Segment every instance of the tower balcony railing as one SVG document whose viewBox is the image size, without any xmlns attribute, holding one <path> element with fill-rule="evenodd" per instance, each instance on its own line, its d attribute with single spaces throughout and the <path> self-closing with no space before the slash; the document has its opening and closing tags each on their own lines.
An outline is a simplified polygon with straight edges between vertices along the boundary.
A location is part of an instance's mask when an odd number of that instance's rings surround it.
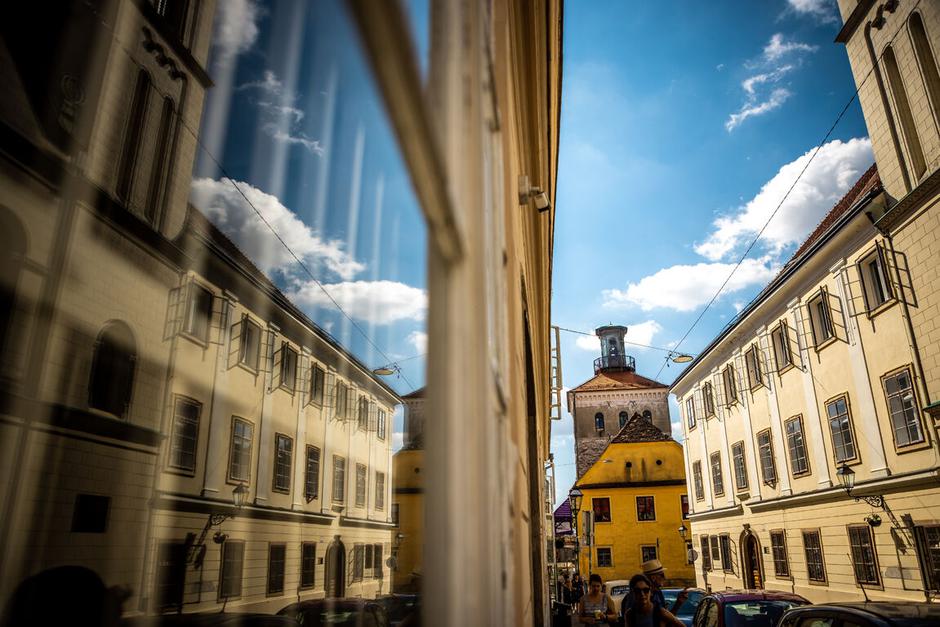
<svg viewBox="0 0 940 627">
<path fill-rule="evenodd" d="M 628 371 L 635 371 L 635 360 L 632 356 L 626 355 L 611 355 L 607 356 L 603 356 L 594 360 L 594 370 L 596 375 L 599 372 L 607 370 Z"/>
</svg>

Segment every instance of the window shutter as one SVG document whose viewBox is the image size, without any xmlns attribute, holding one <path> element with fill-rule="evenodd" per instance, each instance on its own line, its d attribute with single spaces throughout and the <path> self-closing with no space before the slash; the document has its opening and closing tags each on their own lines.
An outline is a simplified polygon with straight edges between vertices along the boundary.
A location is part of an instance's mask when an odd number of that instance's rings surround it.
<svg viewBox="0 0 940 627">
<path fill-rule="evenodd" d="M 802 369 L 802 355 L 800 349 L 800 344 L 798 340 L 798 330 L 791 327 L 788 320 L 786 327 L 786 337 L 789 348 L 792 361 L 794 365 Z"/>
<path fill-rule="evenodd" d="M 864 280 L 862 276 L 863 267 L 858 264 L 854 264 L 851 268 L 844 271 L 847 296 L 846 310 L 849 316 L 856 317 L 865 313 L 867 309 L 865 297 Z"/>
<path fill-rule="evenodd" d="M 351 420 L 356 418 L 358 409 L 357 402 L 357 391 L 354 387 L 350 386 L 347 389 L 347 393 L 346 414 L 343 418 L 347 420 Z"/>
<path fill-rule="evenodd" d="M 908 300 L 908 295 L 913 293 L 910 274 L 906 256 L 901 253 L 893 252 L 887 249 L 883 244 L 879 243 L 878 247 L 883 262 L 888 284 L 892 292 L 891 296 L 900 300 L 904 300 L 911 305 L 916 305 L 912 300 Z"/>
<path fill-rule="evenodd" d="M 239 362 L 242 333 L 245 327 L 244 317 L 238 322 L 232 324 L 227 353 L 228 358 L 227 362 L 230 367 L 235 365 Z"/>
<path fill-rule="evenodd" d="M 277 388 L 281 383 L 281 366 L 284 349 L 283 350 L 283 345 L 274 351 L 272 359 L 272 388 Z"/>
<path fill-rule="evenodd" d="M 844 310 L 841 300 L 837 295 L 830 293 L 828 290 L 823 293 L 829 306 L 830 316 L 835 337 L 844 341 L 848 340 Z"/>
<path fill-rule="evenodd" d="M 167 316 L 165 328 L 165 339 L 169 339 L 182 331 L 186 297 L 186 290 L 185 285 L 170 290 L 168 297 L 167 312 Z"/>
<path fill-rule="evenodd" d="M 332 410 L 335 406 L 335 397 L 336 387 L 335 374 L 331 372 L 327 372 L 325 379 L 324 390 L 324 409 L 328 409 L 328 417 L 332 417 Z"/>
<path fill-rule="evenodd" d="M 716 379 L 712 379 L 712 384 L 714 400 L 716 406 L 715 409 L 717 414 L 719 409 L 727 406 L 726 396 L 724 386 L 723 376 L 720 372 Z"/>
<path fill-rule="evenodd" d="M 377 431 L 377 404 L 373 401 L 369 401 L 368 422 L 368 431 Z"/>
</svg>

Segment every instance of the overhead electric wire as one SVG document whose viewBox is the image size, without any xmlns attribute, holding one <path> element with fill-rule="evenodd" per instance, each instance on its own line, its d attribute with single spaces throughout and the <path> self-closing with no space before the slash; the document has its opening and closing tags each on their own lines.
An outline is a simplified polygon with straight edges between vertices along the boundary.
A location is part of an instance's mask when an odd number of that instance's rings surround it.
<svg viewBox="0 0 940 627">
<path fill-rule="evenodd" d="M 182 114 L 174 106 L 171 110 L 181 124 L 193 137 L 197 145 L 211 160 L 218 168 L 223 177 L 229 181 L 248 205 L 288 252 L 297 263 L 316 284 L 336 308 L 340 312 L 387 363 L 395 363 L 372 339 L 365 331 L 340 305 L 307 266 L 290 247 L 240 188 L 221 163 L 206 147 L 200 139 L 198 132 L 191 128 Z M 112 33 L 114 40 L 130 59 L 134 59 L 132 52 L 122 44 L 113 29 L 86 0 L 85 4 L 89 11 L 96 15 L 100 24 Z M 161 91 L 155 83 L 151 83 L 150 87 L 162 97 L 172 99 L 172 95 Z M 412 390 L 417 389 L 399 369 L 398 374 Z"/>
<path fill-rule="evenodd" d="M 676 353 L 676 350 L 672 349 L 644 344 L 627 340 L 624 340 L 624 343 L 640 347 L 671 353 Z M 596 334 L 563 327 L 555 325 L 559 330 L 575 334 L 583 335 L 592 337 L 596 337 Z"/>
<path fill-rule="evenodd" d="M 869 69 L 865 76 L 844 106 L 829 129 L 814 150 L 809 159 L 755 237 L 748 246 L 724 281 L 689 328 L 676 345 L 676 350 L 684 342 L 722 292 L 760 238 L 791 193 L 843 117 L 850 106 L 856 99 L 861 89 L 870 77 L 877 65 L 875 62 Z M 892 44 L 903 26 L 903 22 L 895 32 L 876 61 L 880 62 L 886 49 Z M 668 355 L 653 379 L 657 379 L 669 361 Z M 917 1 L 911 11 L 915 11 L 920 4 L 920 0 Z"/>
</svg>

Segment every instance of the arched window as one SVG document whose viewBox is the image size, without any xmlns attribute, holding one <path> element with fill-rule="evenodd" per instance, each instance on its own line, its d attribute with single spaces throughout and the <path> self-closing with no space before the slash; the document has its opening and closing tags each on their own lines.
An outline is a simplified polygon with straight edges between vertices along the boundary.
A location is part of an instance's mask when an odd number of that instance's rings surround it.
<svg viewBox="0 0 940 627">
<path fill-rule="evenodd" d="M 892 46 L 888 46 L 885 50 L 883 57 L 890 90 L 894 98 L 897 117 L 902 130 L 908 150 L 908 157 L 910 161 L 910 170 L 918 181 L 926 171 L 926 163 L 907 95 Z"/>
<path fill-rule="evenodd" d="M 168 167 L 168 158 L 173 137 L 174 102 L 170 97 L 165 97 L 162 110 L 159 132 L 156 138 L 156 148 L 152 167 L 150 184 L 147 202 L 146 216 L 149 222 L 155 226 L 159 225 L 165 203 L 165 184 Z"/>
<path fill-rule="evenodd" d="M 138 75 L 124 139 L 124 145 L 121 158 L 119 174 L 116 190 L 118 198 L 130 205 L 135 171 L 140 149 L 151 87 L 151 80 L 149 75 L 145 70 L 140 70 Z"/>
<path fill-rule="evenodd" d="M 600 412 L 595 414 L 595 429 L 602 432 L 605 428 L 605 421 L 604 414 Z"/>
<path fill-rule="evenodd" d="M 127 325 L 122 322 L 111 322 L 101 331 L 95 343 L 89 383 L 89 406 L 112 414 L 120 418 L 126 417 L 130 403 L 137 357 L 134 339 Z"/>
<path fill-rule="evenodd" d="M 938 72 L 937 59 L 930 46 L 930 41 L 921 17 L 918 12 L 913 12 L 909 19 L 909 28 L 913 46 L 921 71 L 935 121 L 940 128 L 940 72 Z"/>
<path fill-rule="evenodd" d="M 652 418 L 653 418 L 652 414 L 650 410 L 644 410 L 642 415 L 645 420 L 649 422 L 652 422 Z"/>
<path fill-rule="evenodd" d="M 619 414 L 619 424 L 620 428 L 624 428 L 622 427 L 626 424 L 628 417 L 628 415 L 626 411 L 621 411 Z"/>
<path fill-rule="evenodd" d="M 26 234 L 20 222 L 13 213 L 4 207 L 0 207 L 0 355 L 11 355 L 11 347 L 6 344 L 8 336 L 12 341 L 17 335 L 10 327 L 13 322 L 16 303 L 16 295 L 20 273 L 26 257 Z"/>
</svg>

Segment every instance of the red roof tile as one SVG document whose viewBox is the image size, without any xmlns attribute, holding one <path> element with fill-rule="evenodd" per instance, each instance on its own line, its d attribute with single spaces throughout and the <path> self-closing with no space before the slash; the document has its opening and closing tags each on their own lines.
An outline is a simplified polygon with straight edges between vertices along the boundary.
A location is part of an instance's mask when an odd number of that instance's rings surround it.
<svg viewBox="0 0 940 627">
<path fill-rule="evenodd" d="M 572 391 L 605 390 L 630 389 L 663 388 L 669 387 L 664 384 L 642 376 L 633 371 L 608 371 L 604 372 L 600 372 L 591 379 L 571 390 Z"/>
</svg>

